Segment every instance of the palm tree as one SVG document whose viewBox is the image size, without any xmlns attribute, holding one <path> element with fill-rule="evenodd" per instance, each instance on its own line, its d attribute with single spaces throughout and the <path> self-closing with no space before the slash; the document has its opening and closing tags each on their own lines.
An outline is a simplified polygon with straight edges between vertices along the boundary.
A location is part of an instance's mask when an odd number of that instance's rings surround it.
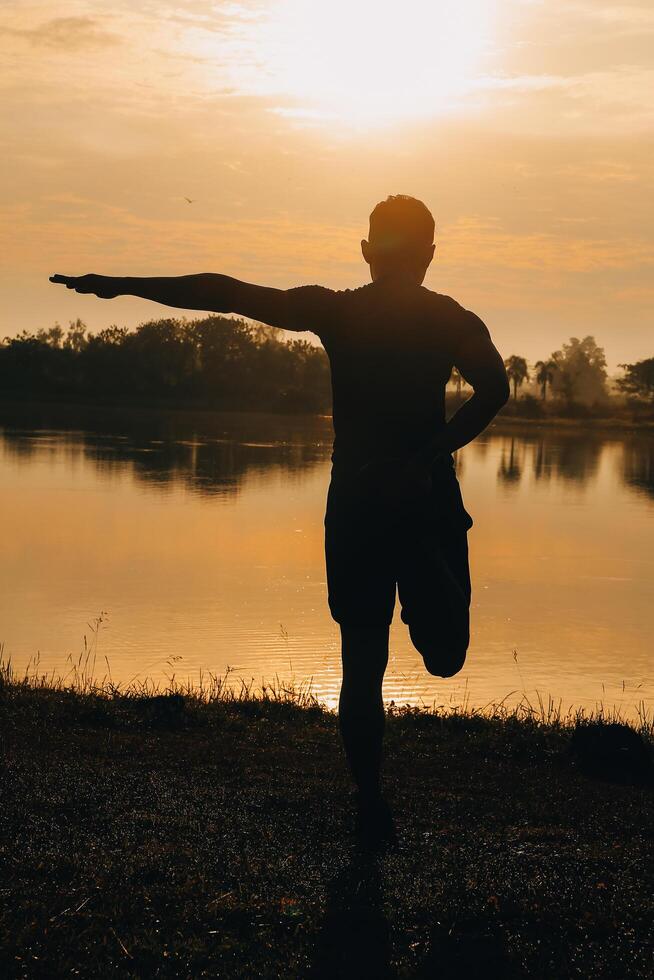
<svg viewBox="0 0 654 980">
<path fill-rule="evenodd" d="M 460 398 L 462 385 L 465 383 L 463 378 L 456 366 L 455 365 L 452 369 L 451 375 L 449 381 L 455 384 L 456 388 L 457 397 Z"/>
<path fill-rule="evenodd" d="M 547 385 L 551 386 L 556 368 L 556 363 L 550 359 L 546 361 L 539 360 L 535 364 L 536 373 L 535 380 L 540 386 L 542 399 L 546 401 Z"/>
<path fill-rule="evenodd" d="M 517 400 L 517 390 L 523 384 L 525 380 L 529 380 L 529 373 L 526 359 L 515 355 L 512 355 L 504 361 L 507 372 L 507 376 L 513 385 L 514 399 Z"/>
</svg>

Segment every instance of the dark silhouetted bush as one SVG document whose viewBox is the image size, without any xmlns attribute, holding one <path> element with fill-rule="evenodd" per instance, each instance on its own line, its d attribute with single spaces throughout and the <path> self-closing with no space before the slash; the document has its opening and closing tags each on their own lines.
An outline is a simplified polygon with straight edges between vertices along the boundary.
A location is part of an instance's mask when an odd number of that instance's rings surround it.
<svg viewBox="0 0 654 980">
<path fill-rule="evenodd" d="M 284 340 L 279 330 L 215 314 L 198 320 L 168 318 L 148 321 L 132 331 L 113 326 L 96 334 L 87 334 L 81 321 L 71 324 L 66 335 L 60 327 L 7 339 L 0 346 L 0 389 L 5 396 L 36 400 L 71 400 L 131 403 L 187 405 L 220 409 L 327 413 L 332 409 L 329 366 L 325 350 L 302 339 Z"/>
</svg>

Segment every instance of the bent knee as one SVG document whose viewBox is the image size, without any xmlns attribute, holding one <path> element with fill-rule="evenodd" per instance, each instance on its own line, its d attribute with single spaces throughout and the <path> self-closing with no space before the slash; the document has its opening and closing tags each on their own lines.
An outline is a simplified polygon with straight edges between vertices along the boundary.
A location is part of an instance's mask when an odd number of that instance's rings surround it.
<svg viewBox="0 0 654 980">
<path fill-rule="evenodd" d="M 466 658 L 467 650 L 455 651 L 450 650 L 446 651 L 440 650 L 431 656 L 423 654 L 423 659 L 427 670 L 431 675 L 446 678 L 454 676 L 463 668 Z"/>
<path fill-rule="evenodd" d="M 448 678 L 457 674 L 464 667 L 469 641 L 469 634 L 467 630 L 454 640 L 450 637 L 440 640 L 429 635 L 419 628 L 410 626 L 409 630 L 412 642 L 414 646 L 422 656 L 427 671 L 434 676 Z"/>
</svg>

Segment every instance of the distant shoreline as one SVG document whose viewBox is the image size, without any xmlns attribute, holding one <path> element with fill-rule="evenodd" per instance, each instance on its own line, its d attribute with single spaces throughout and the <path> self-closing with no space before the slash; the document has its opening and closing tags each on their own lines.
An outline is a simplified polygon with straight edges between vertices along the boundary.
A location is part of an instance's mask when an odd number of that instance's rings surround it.
<svg viewBox="0 0 654 980">
<path fill-rule="evenodd" d="M 331 434 L 331 415 L 325 415 L 300 412 L 287 413 L 239 409 L 223 409 L 193 406 L 129 404 L 121 405 L 113 403 L 99 404 L 84 402 L 31 402 L 16 400 L 4 400 L 0 399 L 0 426 L 4 424 L 7 417 L 21 421 L 28 417 L 34 419 L 40 416 L 44 423 L 48 420 L 79 427 L 82 423 L 103 420 L 119 422 L 134 419 L 146 421 L 165 418 L 181 420 L 190 424 L 204 422 L 214 419 L 234 421 L 262 418 L 291 421 L 301 426 L 308 421 L 322 421 Z"/>
<path fill-rule="evenodd" d="M 654 432 L 654 419 L 646 420 L 633 420 L 616 417 L 608 418 L 576 418 L 558 417 L 530 419 L 522 417 L 505 416 L 499 415 L 492 424 L 495 428 L 508 428 L 523 427 L 532 429 L 536 428 L 555 428 L 573 430 L 584 430 L 590 428 L 597 430 L 641 431 Z"/>
<path fill-rule="evenodd" d="M 93 422 L 101 419 L 121 421 L 131 418 L 151 419 L 165 417 L 175 417 L 190 422 L 219 417 L 226 420 L 253 419 L 258 416 L 291 421 L 300 425 L 309 420 L 319 420 L 331 431 L 331 415 L 305 412 L 273 412 L 269 410 L 212 408 L 203 406 L 164 404 L 128 404 L 54 401 L 31 401 L 16 399 L 4 399 L 0 398 L 0 425 L 15 419 L 21 422 L 31 415 L 31 421 L 47 427 L 53 422 L 64 425 L 78 425 L 86 420 Z M 488 428 L 493 431 L 524 429 L 559 429 L 573 432 L 591 429 L 597 432 L 654 432 L 654 417 L 647 419 L 622 418 L 617 416 L 576 418 L 557 416 L 533 418 L 500 414 Z"/>
</svg>

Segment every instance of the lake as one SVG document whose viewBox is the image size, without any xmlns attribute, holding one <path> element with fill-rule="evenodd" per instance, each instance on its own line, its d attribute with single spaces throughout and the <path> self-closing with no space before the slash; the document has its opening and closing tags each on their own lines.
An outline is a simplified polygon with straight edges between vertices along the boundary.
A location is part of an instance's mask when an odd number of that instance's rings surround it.
<svg viewBox="0 0 654 980">
<path fill-rule="evenodd" d="M 340 678 L 339 633 L 328 613 L 323 555 L 323 510 L 330 469 L 331 423 L 328 418 L 157 412 L 95 414 L 92 421 L 11 416 L 0 412 L 0 482 L 3 559 L 0 574 L 0 641 L 15 667 L 65 673 L 88 649 L 97 679 L 163 681 L 169 676 L 196 681 L 208 672 L 251 681 L 302 683 L 332 707 L 336 704 Z M 398 704 L 479 706 L 506 698 L 509 704 L 524 696 L 534 705 L 551 697 L 565 707 L 617 707 L 630 719 L 654 706 L 653 612 L 654 608 L 654 435 L 496 425 L 456 456 L 465 505 L 475 522 L 469 534 L 473 583 L 472 641 L 465 669 L 447 681 L 428 676 L 396 608 L 384 695 Z"/>
</svg>

